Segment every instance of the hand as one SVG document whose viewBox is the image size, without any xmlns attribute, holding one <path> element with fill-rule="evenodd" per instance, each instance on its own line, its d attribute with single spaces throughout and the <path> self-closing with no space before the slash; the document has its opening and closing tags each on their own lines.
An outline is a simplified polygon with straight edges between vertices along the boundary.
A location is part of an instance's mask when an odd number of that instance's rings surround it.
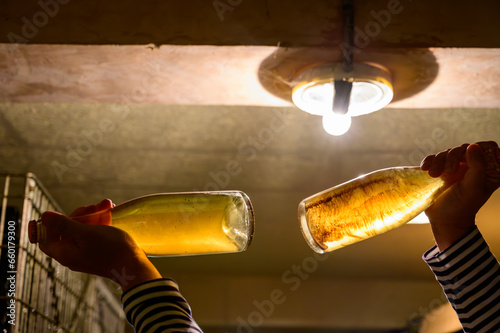
<svg viewBox="0 0 500 333">
<path fill-rule="evenodd" d="M 55 212 L 46 212 L 42 214 L 41 220 L 47 231 L 47 242 L 38 246 L 42 251 L 62 264 L 73 270 L 109 278 L 118 283 L 124 291 L 140 283 L 161 278 L 160 274 L 131 236 L 123 230 L 109 226 L 111 220 L 103 219 L 100 214 L 87 215 L 111 208 L 112 204 L 108 199 L 94 206 L 79 207 L 73 214 L 89 216 L 80 222 Z"/>
<path fill-rule="evenodd" d="M 473 229 L 475 225 L 475 216 L 479 210 L 499 186 L 499 182 L 495 175 L 491 176 L 487 174 L 485 157 L 483 150 L 487 147 L 498 147 L 495 142 L 481 142 L 474 144 L 465 144 L 425 157 L 421 165 L 421 169 L 429 172 L 432 177 L 441 177 L 448 187 L 425 212 L 429 219 L 438 248 L 442 251 L 450 246 Z"/>
<path fill-rule="evenodd" d="M 97 225 L 111 225 L 111 214 L 110 209 L 116 206 L 110 199 L 105 199 L 95 205 L 83 206 L 76 209 L 69 215 L 72 219 L 86 224 Z"/>
</svg>

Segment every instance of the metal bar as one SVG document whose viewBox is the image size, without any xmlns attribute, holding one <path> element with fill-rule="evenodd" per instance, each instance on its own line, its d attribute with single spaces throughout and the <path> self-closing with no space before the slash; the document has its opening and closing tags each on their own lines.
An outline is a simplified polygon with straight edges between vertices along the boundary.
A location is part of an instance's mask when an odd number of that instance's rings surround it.
<svg viewBox="0 0 500 333">
<path fill-rule="evenodd" d="M 101 329 L 109 323 L 114 323 L 123 331 L 125 324 L 123 312 L 116 313 L 119 308 L 119 300 L 111 295 L 104 284 L 97 285 L 94 278 L 82 273 L 73 272 L 47 256 L 40 250 L 36 244 L 31 244 L 28 240 L 27 227 L 29 220 L 38 219 L 45 210 L 63 211 L 33 174 L 15 175 L 5 175 L 5 182 L 2 177 L 0 182 L 5 183 L 1 202 L 3 206 L 0 210 L 2 227 L 0 231 L 3 235 L 11 205 L 20 213 L 18 231 L 19 235 L 16 239 L 17 257 L 17 274 L 15 303 L 17 310 L 15 332 L 71 332 L 94 333 L 94 328 Z M 8 246 L 2 243 L 0 237 L 0 254 Z M 98 294 L 106 295 L 106 300 L 98 298 Z M 108 327 L 103 333 L 112 333 Z M 0 300 L 4 300 L 7 296 L 1 295 Z M 106 292 L 101 292 L 99 288 L 105 288 Z M 107 316 L 102 317 L 105 312 Z"/>
<path fill-rule="evenodd" d="M 0 243 L 4 238 L 4 232 L 5 224 L 6 212 L 8 200 L 8 196 L 10 181 L 10 176 L 6 175 L 5 178 L 4 188 L 2 202 L 2 208 L 0 218 Z M 0 256 L 2 252 L 0 248 Z"/>
</svg>

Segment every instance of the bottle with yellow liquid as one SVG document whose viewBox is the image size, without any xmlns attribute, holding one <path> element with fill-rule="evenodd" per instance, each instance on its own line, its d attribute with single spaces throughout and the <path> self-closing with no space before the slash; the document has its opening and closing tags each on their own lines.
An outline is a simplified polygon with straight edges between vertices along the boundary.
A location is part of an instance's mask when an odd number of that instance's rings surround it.
<svg viewBox="0 0 500 333">
<path fill-rule="evenodd" d="M 318 253 L 328 252 L 386 232 L 397 227 L 404 225 L 432 205 L 433 201 L 447 188 L 445 182 L 440 178 L 434 178 L 418 167 L 394 167 L 375 171 L 309 197 L 300 202 L 298 210 L 299 219 L 303 235 L 310 247 Z M 484 149 L 486 153 L 489 172 L 495 175 L 495 179 L 500 178 L 500 162 L 498 146 Z"/>
<path fill-rule="evenodd" d="M 251 201 L 245 193 L 238 191 L 222 191 L 220 192 L 197 192 L 156 194 L 140 197 L 120 204 L 108 210 L 96 214 L 111 214 L 111 226 L 121 229 L 127 232 L 133 237 L 148 256 L 152 257 L 209 254 L 242 252 L 246 250 L 251 243 L 254 231 L 254 216 Z M 31 221 L 30 226 L 30 242 L 44 243 L 46 238 L 45 229 L 41 222 Z"/>
</svg>

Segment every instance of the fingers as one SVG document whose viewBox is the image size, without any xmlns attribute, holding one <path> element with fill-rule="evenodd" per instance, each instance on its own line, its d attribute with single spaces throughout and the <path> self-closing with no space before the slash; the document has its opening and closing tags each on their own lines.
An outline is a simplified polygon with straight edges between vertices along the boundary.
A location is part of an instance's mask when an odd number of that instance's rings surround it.
<svg viewBox="0 0 500 333">
<path fill-rule="evenodd" d="M 110 199 L 105 199 L 95 205 L 92 205 L 80 207 L 74 210 L 69 216 L 75 221 L 87 224 L 94 225 L 111 225 L 111 216 L 110 209 L 116 206 Z"/>
<path fill-rule="evenodd" d="M 466 154 L 466 158 L 468 167 L 468 171 L 463 180 L 464 187 L 471 191 L 477 191 L 478 194 L 484 190 L 484 185 L 486 164 L 484 156 L 482 151 L 478 144 L 473 144 L 468 147 Z"/>
<path fill-rule="evenodd" d="M 484 150 L 487 149 L 498 148 L 498 144 L 494 141 L 481 141 L 479 142 L 474 143 L 478 145 Z"/>
<path fill-rule="evenodd" d="M 491 157 L 487 158 L 487 152 L 498 148 L 497 142 L 492 141 L 484 141 L 471 144 L 466 144 L 442 151 L 436 154 L 426 156 L 422 161 L 421 165 L 421 169 L 428 172 L 431 177 L 439 177 L 444 176 L 449 185 L 462 180 L 462 185 L 470 191 L 476 193 L 482 192 L 491 194 L 498 189 L 500 182 L 500 173 L 491 170 Z"/>
<path fill-rule="evenodd" d="M 115 206 L 110 199 L 105 199 L 98 203 L 99 204 L 93 205 L 83 206 L 76 209 L 68 216 L 73 217 L 74 217 L 92 214 L 95 213 L 112 208 Z"/>
<path fill-rule="evenodd" d="M 429 170 L 435 155 L 427 155 L 422 161 L 420 165 L 420 168 L 425 171 L 427 171 Z"/>
<path fill-rule="evenodd" d="M 114 207 L 116 205 L 109 199 L 104 199 L 96 205 L 98 211 L 106 210 Z"/>
<path fill-rule="evenodd" d="M 469 166 L 469 171 L 467 177 L 464 178 L 464 183 L 472 189 L 476 190 L 478 192 L 482 192 L 488 199 L 500 186 L 500 172 L 499 165 L 500 159 L 498 162 L 486 153 L 485 154 L 486 149 L 497 148 L 496 143 L 492 142 L 495 145 L 489 145 L 485 147 L 480 143 L 473 145 L 471 145 L 467 151 L 467 163 Z"/>
<path fill-rule="evenodd" d="M 463 144 L 463 145 L 442 151 L 436 154 L 426 156 L 422 161 L 420 168 L 425 171 L 429 171 L 429 175 L 433 177 L 438 177 L 444 174 L 453 174 L 459 169 L 460 163 L 465 161 L 465 154 L 469 145 L 470 144 Z"/>
<path fill-rule="evenodd" d="M 98 211 L 97 209 L 97 205 L 87 205 L 89 206 L 84 206 L 76 208 L 70 215 L 69 213 L 69 217 L 83 216 L 84 215 L 92 214 Z"/>
<path fill-rule="evenodd" d="M 448 155 L 449 150 L 445 150 L 447 151 L 443 151 L 436 154 L 429 169 L 429 175 L 433 177 L 437 177 L 441 175 L 443 173 L 446 161 L 447 153 Z"/>
<path fill-rule="evenodd" d="M 481 148 L 478 144 L 472 144 L 468 147 L 466 156 L 467 164 L 471 169 L 478 169 L 482 170 L 486 168 L 486 162 L 484 154 Z"/>
<path fill-rule="evenodd" d="M 465 162 L 465 156 L 467 149 L 469 146 L 469 144 L 463 144 L 463 145 L 450 149 L 447 153 L 443 172 L 447 174 L 453 174 L 459 169 L 460 163 Z"/>
</svg>

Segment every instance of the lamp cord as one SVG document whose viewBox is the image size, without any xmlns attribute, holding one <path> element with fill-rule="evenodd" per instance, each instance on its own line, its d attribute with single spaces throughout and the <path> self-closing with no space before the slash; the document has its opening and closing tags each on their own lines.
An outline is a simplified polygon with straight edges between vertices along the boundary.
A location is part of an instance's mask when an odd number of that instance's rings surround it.
<svg viewBox="0 0 500 333">
<path fill-rule="evenodd" d="M 353 0 L 343 0 L 342 3 L 343 30 L 343 36 L 344 42 L 346 46 L 346 51 L 342 52 L 344 56 L 344 68 L 345 72 L 351 72 L 353 67 L 354 35 L 354 7 Z"/>
<path fill-rule="evenodd" d="M 351 72 L 353 68 L 353 55 L 354 33 L 354 11 L 353 0 L 343 0 L 342 3 L 343 25 L 343 32 L 344 42 L 346 46 L 346 50 L 343 52 L 344 58 L 344 69 L 345 73 Z M 333 112 L 337 114 L 346 114 L 348 111 L 353 83 L 351 79 L 347 78 L 334 80 L 334 87 Z"/>
</svg>

